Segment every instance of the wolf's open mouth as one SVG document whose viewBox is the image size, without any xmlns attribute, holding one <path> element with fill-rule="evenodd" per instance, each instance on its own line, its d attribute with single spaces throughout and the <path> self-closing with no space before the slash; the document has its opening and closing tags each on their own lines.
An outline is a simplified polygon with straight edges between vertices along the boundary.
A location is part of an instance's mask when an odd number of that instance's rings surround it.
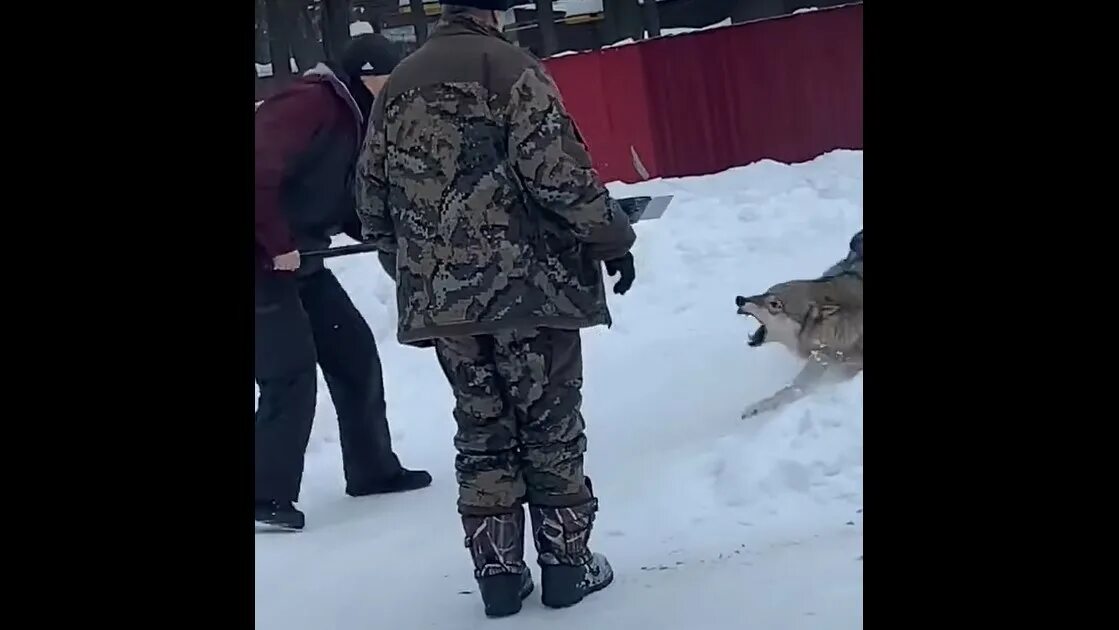
<svg viewBox="0 0 1119 630">
<path fill-rule="evenodd" d="M 744 313 L 749 320 L 758 322 L 759 326 L 748 338 L 748 345 L 752 347 L 760 346 L 765 341 L 767 330 L 765 325 L 754 315 Z"/>
</svg>

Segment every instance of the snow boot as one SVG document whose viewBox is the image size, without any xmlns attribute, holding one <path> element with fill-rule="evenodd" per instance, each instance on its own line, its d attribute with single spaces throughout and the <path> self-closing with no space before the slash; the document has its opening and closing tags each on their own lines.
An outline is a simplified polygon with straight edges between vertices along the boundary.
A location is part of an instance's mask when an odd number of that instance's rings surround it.
<svg viewBox="0 0 1119 630">
<path fill-rule="evenodd" d="M 542 573 L 542 602 L 550 608 L 563 608 L 580 602 L 586 595 L 606 588 L 614 579 L 612 568 L 604 555 L 591 552 L 587 546 L 598 504 L 592 494 L 591 500 L 583 504 L 570 507 L 555 507 L 529 506 L 534 540 Z"/>
<path fill-rule="evenodd" d="M 254 506 L 256 524 L 267 528 L 294 531 L 302 530 L 305 525 L 305 516 L 300 510 L 296 509 L 290 501 L 255 501 Z"/>
<path fill-rule="evenodd" d="M 523 561 L 525 517 L 523 510 L 519 505 L 514 513 L 486 516 L 462 516 L 463 527 L 466 534 L 465 545 L 469 550 L 475 567 L 474 575 L 478 584 L 487 617 L 504 617 L 520 612 L 523 601 L 534 589 L 531 573 Z"/>
<path fill-rule="evenodd" d="M 361 497 L 379 494 L 387 494 L 411 491 L 429 486 L 432 482 L 432 477 L 427 471 L 402 469 L 398 475 L 389 480 L 373 484 L 360 484 L 346 487 L 346 493 L 352 497 Z"/>
</svg>

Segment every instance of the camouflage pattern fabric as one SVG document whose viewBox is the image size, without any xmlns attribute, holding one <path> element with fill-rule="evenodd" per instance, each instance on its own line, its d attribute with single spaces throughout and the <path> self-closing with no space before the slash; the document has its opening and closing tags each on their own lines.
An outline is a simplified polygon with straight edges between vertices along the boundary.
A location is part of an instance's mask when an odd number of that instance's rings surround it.
<svg viewBox="0 0 1119 630">
<path fill-rule="evenodd" d="M 526 568 L 523 561 L 525 517 L 523 509 L 519 505 L 513 513 L 486 516 L 463 516 L 462 521 L 466 536 L 465 545 L 469 550 L 475 566 L 475 578 L 508 573 L 522 574 Z"/>
<path fill-rule="evenodd" d="M 427 43 L 396 67 L 376 101 L 354 180 L 363 236 L 387 256 L 397 281 L 398 339 L 408 345 L 428 339 L 498 333 L 503 330 L 545 327 L 574 329 L 610 323 L 602 275 L 602 261 L 622 257 L 637 238 L 625 215 L 615 209 L 591 164 L 590 156 L 552 81 L 538 60 L 501 38 L 500 32 L 463 15 L 440 23 Z"/>
<path fill-rule="evenodd" d="M 538 552 L 538 562 L 542 565 L 576 565 L 585 564 L 591 561 L 591 554 L 588 545 L 597 506 L 597 498 L 577 506 L 556 508 L 530 506 L 534 542 Z"/>
<path fill-rule="evenodd" d="M 591 498 L 584 481 L 583 458 L 586 447 L 581 402 L 582 368 L 580 335 L 578 331 L 539 329 L 460 338 L 439 338 L 435 343 L 437 355 L 456 397 L 454 415 L 458 429 L 454 441 L 458 452 L 455 465 L 459 487 L 459 512 L 467 516 L 508 513 L 527 500 L 530 504 L 556 507 L 582 504 Z"/>
</svg>

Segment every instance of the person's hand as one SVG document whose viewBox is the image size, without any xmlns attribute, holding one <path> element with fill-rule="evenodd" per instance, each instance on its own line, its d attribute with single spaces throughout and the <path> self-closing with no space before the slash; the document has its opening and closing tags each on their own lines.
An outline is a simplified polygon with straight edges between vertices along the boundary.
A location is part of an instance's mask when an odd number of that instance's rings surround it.
<svg viewBox="0 0 1119 630">
<path fill-rule="evenodd" d="M 279 255 L 273 258 L 273 270 L 290 272 L 298 270 L 301 263 L 300 255 L 298 249 L 293 251 Z"/>
<path fill-rule="evenodd" d="M 632 253 L 627 253 L 623 256 L 616 259 L 605 261 L 605 266 L 609 276 L 620 274 L 620 278 L 613 288 L 613 292 L 621 296 L 628 291 L 632 285 L 635 279 L 635 274 L 634 261 Z"/>
</svg>

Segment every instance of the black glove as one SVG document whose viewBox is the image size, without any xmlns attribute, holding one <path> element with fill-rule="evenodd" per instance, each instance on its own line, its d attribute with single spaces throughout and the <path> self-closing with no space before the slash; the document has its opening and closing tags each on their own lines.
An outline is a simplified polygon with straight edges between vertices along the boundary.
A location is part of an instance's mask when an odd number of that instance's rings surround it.
<svg viewBox="0 0 1119 630">
<path fill-rule="evenodd" d="M 628 253 L 621 257 L 605 262 L 605 267 L 609 276 L 613 276 L 621 273 L 620 278 L 613 288 L 614 293 L 621 295 L 625 294 L 633 284 L 635 277 L 634 261 L 632 253 Z"/>
</svg>

